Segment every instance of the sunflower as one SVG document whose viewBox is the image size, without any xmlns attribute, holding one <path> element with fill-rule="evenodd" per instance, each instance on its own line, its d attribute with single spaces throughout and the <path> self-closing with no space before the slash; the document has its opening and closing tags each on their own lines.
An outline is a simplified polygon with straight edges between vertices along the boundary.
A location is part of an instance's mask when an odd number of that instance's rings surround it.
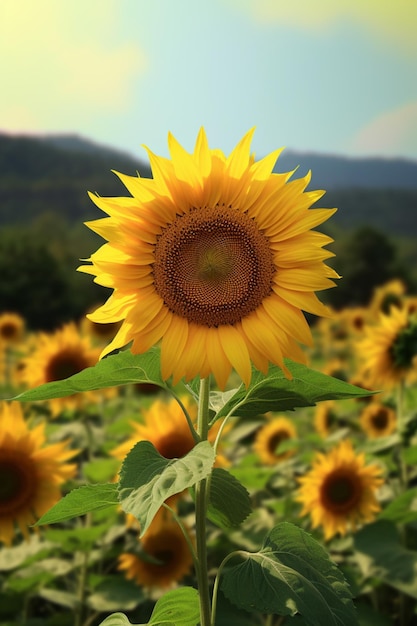
<svg viewBox="0 0 417 626">
<path fill-rule="evenodd" d="M 294 450 L 278 451 L 281 444 L 297 437 L 297 431 L 293 423 L 286 418 L 277 416 L 272 418 L 264 425 L 259 429 L 255 437 L 254 446 L 254 450 L 258 455 L 263 463 L 267 465 L 274 465 L 288 458 L 294 454 Z"/>
<path fill-rule="evenodd" d="M 127 579 L 132 579 L 139 585 L 148 589 L 157 588 L 167 588 L 182 580 L 190 571 L 193 564 L 193 560 L 190 547 L 180 527 L 171 518 L 167 518 L 162 521 L 158 518 L 156 524 L 152 523 L 148 530 L 140 540 L 141 554 L 125 553 L 120 555 L 118 569 L 123 570 Z M 194 543 L 189 531 L 184 527 L 189 536 L 189 542 Z"/>
<path fill-rule="evenodd" d="M 395 411 L 391 408 L 377 401 L 373 401 L 365 407 L 360 416 L 360 424 L 364 432 L 371 438 L 385 437 L 395 433 L 397 421 Z"/>
<path fill-rule="evenodd" d="M 397 308 L 401 308 L 403 305 L 406 288 L 403 282 L 398 279 L 394 279 L 375 289 L 371 300 L 369 306 L 370 311 L 373 316 L 378 316 L 379 313 L 389 314 L 392 307 Z"/>
<path fill-rule="evenodd" d="M 279 154 L 279 150 L 256 162 L 250 151 L 252 131 L 247 133 L 227 158 L 220 150 L 209 149 L 205 132 L 201 128 L 193 153 L 186 152 L 171 134 L 168 140 L 171 160 L 157 156 L 148 150 L 153 178 L 145 179 L 117 174 L 133 197 L 104 198 L 91 195 L 93 202 L 110 216 L 86 224 L 108 241 L 79 270 L 96 276 L 95 281 L 114 290 L 106 303 L 89 317 L 97 323 L 124 321 L 119 331 L 102 356 L 132 341 L 132 353 L 143 353 L 161 340 L 161 372 L 164 379 L 173 378 L 174 385 L 182 378 L 206 377 L 213 372 L 219 387 L 224 388 L 233 367 L 247 386 L 251 378 L 251 362 L 265 374 L 270 361 L 284 368 L 284 356 L 304 363 L 305 358 L 299 344 L 311 345 L 311 332 L 301 310 L 325 316 L 329 310 L 316 298 L 315 291 L 333 286 L 338 275 L 322 261 L 334 255 L 323 248 L 333 239 L 311 229 L 329 218 L 336 209 L 309 209 L 325 192 L 305 191 L 311 176 L 289 181 L 291 174 L 271 173 Z"/>
<path fill-rule="evenodd" d="M 45 446 L 45 424 L 41 423 L 30 430 L 25 421 L 19 403 L 0 403 L 0 541 L 10 545 L 15 533 L 15 524 L 19 527 L 24 536 L 28 538 L 28 526 L 32 524 L 61 498 L 61 485 L 76 474 L 76 464 L 65 463 L 78 452 L 68 449 L 68 441 Z"/>
<path fill-rule="evenodd" d="M 91 337 L 97 344 L 103 345 L 112 339 L 121 326 L 121 322 L 116 322 L 104 324 L 102 323 L 97 323 L 85 316 L 80 323 L 81 333 Z"/>
<path fill-rule="evenodd" d="M 93 347 L 88 337 L 82 337 L 73 323 L 69 323 L 52 334 L 41 333 L 38 337 L 34 348 L 31 354 L 23 359 L 20 377 L 21 382 L 31 388 L 46 383 L 64 379 L 94 365 L 99 360 L 100 348 Z M 52 413 L 55 415 L 65 408 L 71 409 L 80 408 L 86 401 L 95 402 L 99 396 L 96 392 L 84 392 L 64 398 L 53 399 L 49 401 Z M 105 390 L 106 395 L 115 391 Z"/>
<path fill-rule="evenodd" d="M 380 468 L 374 464 L 366 465 L 364 454 L 356 454 L 350 441 L 344 441 L 327 454 L 318 453 L 314 459 L 312 470 L 298 480 L 302 484 L 296 499 L 303 504 L 303 508 L 300 515 L 310 514 L 313 528 L 323 526 L 326 541 L 338 533 L 345 535 L 350 527 L 354 532 L 359 524 L 372 521 L 380 508 L 376 496 L 376 491 L 383 482 Z"/>
<path fill-rule="evenodd" d="M 324 438 L 328 437 L 335 424 L 337 424 L 338 419 L 335 410 L 335 402 L 333 400 L 320 402 L 317 406 L 314 416 L 314 425 L 317 432 Z"/>
<path fill-rule="evenodd" d="M 366 329 L 363 340 L 358 345 L 358 353 L 363 356 L 363 374 L 370 386 L 383 385 L 388 388 L 415 376 L 417 363 L 417 315 L 409 316 L 406 310 L 392 307 L 390 315 L 380 314 L 379 323 Z"/>
<path fill-rule="evenodd" d="M 25 330 L 25 321 L 20 315 L 10 312 L 5 312 L 0 315 L 0 345 L 5 347 L 19 343 L 23 338 Z"/>
<path fill-rule="evenodd" d="M 186 455 L 196 445 L 184 413 L 176 399 L 172 398 L 168 401 L 156 399 L 149 408 L 142 410 L 144 419 L 143 423 L 131 422 L 134 433 L 129 439 L 111 451 L 113 457 L 123 460 L 138 441 L 150 441 L 161 455 L 168 459 L 180 458 Z M 195 422 L 197 415 L 197 406 L 185 395 L 181 400 L 191 420 Z M 214 442 L 220 426 L 220 420 L 209 430 L 209 441 Z M 228 462 L 222 454 L 218 453 L 216 459 L 216 465 L 227 466 Z"/>
</svg>

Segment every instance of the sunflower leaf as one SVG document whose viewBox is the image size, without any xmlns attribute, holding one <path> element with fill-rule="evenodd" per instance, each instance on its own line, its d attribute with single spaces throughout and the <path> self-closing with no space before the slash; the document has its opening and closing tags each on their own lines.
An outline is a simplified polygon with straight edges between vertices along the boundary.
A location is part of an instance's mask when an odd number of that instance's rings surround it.
<svg viewBox="0 0 417 626">
<path fill-rule="evenodd" d="M 211 477 L 208 516 L 212 522 L 221 527 L 226 527 L 237 526 L 243 522 L 252 511 L 251 501 L 248 491 L 237 479 L 224 469 L 220 468 L 214 468 Z"/>
<path fill-rule="evenodd" d="M 125 459 L 121 468 L 119 484 L 119 499 L 124 512 L 133 514 L 139 521 L 142 535 L 146 531 L 160 507 L 169 497 L 179 493 L 192 486 L 209 475 L 215 459 L 215 452 L 210 443 L 206 441 L 198 443 L 188 454 L 179 459 L 167 459 L 161 456 L 150 441 L 140 441 L 134 446 Z"/>
<path fill-rule="evenodd" d="M 46 524 L 51 524 L 71 519 L 85 514 L 94 510 L 102 509 L 118 503 L 117 494 L 117 485 L 112 483 L 100 484 L 86 485 L 73 490 L 70 492 L 50 509 L 36 522 L 35 526 Z"/>
<path fill-rule="evenodd" d="M 335 399 L 342 399 L 369 396 L 371 392 L 311 369 L 301 364 L 286 359 L 285 363 L 292 375 L 292 379 L 288 379 L 281 368 L 271 365 L 266 376 L 257 370 L 253 370 L 251 382 L 247 389 L 242 385 L 217 413 L 216 419 L 224 417 L 230 413 L 240 417 L 253 417 L 271 411 L 275 412 L 292 410 L 298 407 L 313 406 L 320 401 Z"/>
<path fill-rule="evenodd" d="M 196 589 L 189 587 L 180 587 L 164 594 L 156 603 L 149 621 L 145 624 L 132 624 L 124 613 L 114 613 L 101 622 L 99 626 L 197 626 L 200 619 L 198 592 Z"/>
<path fill-rule="evenodd" d="M 284 522 L 274 527 L 267 536 L 261 550 L 255 553 L 246 553 L 244 562 L 228 569 L 224 572 L 221 587 L 226 597 L 238 607 L 246 610 L 279 615 L 293 615 L 298 612 L 303 616 L 306 624 L 313 626 L 356 626 L 358 622 L 348 586 L 342 574 L 330 559 L 322 546 L 301 529 L 291 524 Z"/>
<path fill-rule="evenodd" d="M 417 575 L 417 554 L 415 550 L 411 550 L 403 546 L 399 532 L 395 524 L 387 519 L 381 519 L 365 526 L 354 535 L 355 556 L 364 576 L 382 580 L 388 585 L 417 600 L 417 590 L 415 582 Z"/>
<path fill-rule="evenodd" d="M 151 383 L 169 389 L 160 374 L 160 350 L 156 347 L 143 354 L 133 355 L 128 349 L 100 360 L 97 364 L 82 371 L 66 379 L 47 383 L 23 392 L 14 398 L 14 400 L 25 402 L 48 400 L 61 397 L 65 397 L 82 392 L 135 383 Z"/>
</svg>

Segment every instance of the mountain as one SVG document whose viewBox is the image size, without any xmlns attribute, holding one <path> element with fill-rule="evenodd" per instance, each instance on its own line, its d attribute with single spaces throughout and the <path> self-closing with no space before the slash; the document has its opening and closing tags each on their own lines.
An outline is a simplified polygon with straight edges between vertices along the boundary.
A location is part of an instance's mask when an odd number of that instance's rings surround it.
<svg viewBox="0 0 417 626">
<path fill-rule="evenodd" d="M 280 172 L 286 172 L 298 167 L 295 177 L 304 176 L 310 169 L 312 173 L 311 187 L 317 189 L 325 189 L 330 190 L 341 189 L 417 189 L 417 161 L 398 158 L 358 158 L 294 152 L 286 149 L 279 158 L 275 171 Z"/>
<path fill-rule="evenodd" d="M 44 213 L 56 213 L 73 223 L 104 216 L 88 198 L 87 191 L 96 192 L 103 196 L 126 195 L 126 190 L 116 176 L 111 174 L 110 169 L 133 175 L 139 172 L 141 176 L 151 177 L 150 167 L 140 160 L 120 151 L 94 143 L 76 135 L 54 135 L 43 137 L 15 136 L 0 133 L 0 224 L 23 224 L 31 223 Z M 302 153 L 285 150 L 278 161 L 276 171 L 289 171 L 300 165 L 293 177 L 303 176 L 310 168 L 313 173 L 310 188 L 328 190 L 322 205 L 340 207 L 332 221 L 340 226 L 352 228 L 362 224 L 371 225 L 390 234 L 409 235 L 417 232 L 417 162 L 403 159 L 359 158 Z"/>
</svg>

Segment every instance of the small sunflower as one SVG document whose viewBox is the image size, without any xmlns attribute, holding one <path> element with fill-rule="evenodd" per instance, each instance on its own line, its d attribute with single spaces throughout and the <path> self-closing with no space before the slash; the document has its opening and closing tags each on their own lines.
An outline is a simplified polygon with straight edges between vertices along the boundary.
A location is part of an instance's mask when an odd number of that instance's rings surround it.
<svg viewBox="0 0 417 626">
<path fill-rule="evenodd" d="M 81 336 L 75 324 L 70 323 L 52 334 L 42 333 L 38 337 L 34 348 L 30 355 L 23 359 L 20 380 L 30 388 L 46 383 L 64 379 L 96 364 L 100 353 L 100 348 L 94 347 L 89 338 Z M 52 413 L 55 415 L 65 408 L 74 409 L 78 408 L 88 401 L 93 402 L 99 397 L 93 392 L 85 392 L 64 398 L 53 399 L 49 401 Z"/>
<path fill-rule="evenodd" d="M 10 312 L 5 312 L 0 315 L 0 346 L 6 347 L 17 344 L 23 339 L 25 331 L 25 321 L 20 315 Z"/>
<path fill-rule="evenodd" d="M 314 416 L 314 425 L 317 432 L 324 438 L 328 437 L 334 426 L 337 422 L 337 414 L 335 411 L 335 402 L 333 400 L 320 402 L 317 406 Z"/>
<path fill-rule="evenodd" d="M 157 518 L 156 524 L 152 523 L 148 530 L 140 540 L 142 554 L 125 553 L 120 555 L 118 569 L 123 570 L 127 579 L 132 579 L 139 585 L 148 589 L 157 588 L 163 589 L 173 586 L 184 578 L 190 571 L 193 564 L 193 560 L 190 548 L 184 535 L 178 524 L 171 519 L 166 519 L 162 522 Z M 193 542 L 190 532 L 186 529 L 189 534 L 189 540 Z"/>
<path fill-rule="evenodd" d="M 0 540 L 10 546 L 15 533 L 16 524 L 24 536 L 28 537 L 28 527 L 33 523 L 61 498 L 61 485 L 75 475 L 77 466 L 66 462 L 78 452 L 68 449 L 68 441 L 45 446 L 45 424 L 41 423 L 30 430 L 25 421 L 19 403 L 0 403 Z"/>
<path fill-rule="evenodd" d="M 391 307 L 400 308 L 403 306 L 406 288 L 403 282 L 398 279 L 394 279 L 379 287 L 375 288 L 369 307 L 371 313 L 375 318 L 381 313 L 388 315 L 391 311 Z"/>
<path fill-rule="evenodd" d="M 366 328 L 363 340 L 358 345 L 358 353 L 363 356 L 363 374 L 371 386 L 383 385 L 388 388 L 394 386 L 398 383 L 406 380 L 416 374 L 417 362 L 417 316 L 409 316 L 406 310 L 392 307 L 390 315 L 380 314 L 380 323 Z"/>
<path fill-rule="evenodd" d="M 195 446 L 195 442 L 182 409 L 177 401 L 173 398 L 168 401 L 156 399 L 149 408 L 142 410 L 144 423 L 131 422 L 134 433 L 128 440 L 112 450 L 111 454 L 122 461 L 138 441 L 150 441 L 161 455 L 168 459 L 180 458 L 186 455 Z M 191 419 L 194 423 L 197 416 L 197 406 L 187 397 L 183 397 L 181 400 Z M 220 421 L 217 421 L 209 433 L 209 441 L 214 442 L 220 426 Z M 228 464 L 227 459 L 219 452 L 216 458 L 216 464 L 223 466 Z"/>
<path fill-rule="evenodd" d="M 220 387 L 224 388 L 233 367 L 247 386 L 251 377 L 251 363 L 265 374 L 271 361 L 284 369 L 284 356 L 304 363 L 305 357 L 299 344 L 312 345 L 311 332 L 301 310 L 325 316 L 329 310 L 316 298 L 315 291 L 334 286 L 335 271 L 323 263 L 334 254 L 323 249 L 333 239 L 311 229 L 328 219 L 336 209 L 310 208 L 325 192 L 306 190 L 310 177 L 289 181 L 292 173 L 271 173 L 279 154 L 279 150 L 256 162 L 250 151 L 252 131 L 247 133 L 227 158 L 220 150 L 209 149 L 205 132 L 201 128 L 193 153 L 188 153 L 170 134 L 168 142 L 172 160 L 157 156 L 148 150 L 154 178 L 146 179 L 117 174 L 133 197 L 104 198 L 91 195 L 93 202 L 110 216 L 87 224 L 107 241 L 80 270 L 95 276 L 95 282 L 114 290 L 107 302 L 89 317 L 96 322 L 124 322 L 103 355 L 132 342 L 132 353 L 142 353 L 161 341 L 161 372 L 164 379 L 173 376 L 173 382 L 213 373 Z"/>
<path fill-rule="evenodd" d="M 311 515 L 313 529 L 322 525 L 326 541 L 338 533 L 345 535 L 350 527 L 354 532 L 359 524 L 372 521 L 380 508 L 376 496 L 377 490 L 383 482 L 380 468 L 373 464 L 366 465 L 364 454 L 356 454 L 350 441 L 344 441 L 327 454 L 318 453 L 314 459 L 312 469 L 304 476 L 298 479 L 302 485 L 296 498 L 303 506 L 300 515 Z"/>
<path fill-rule="evenodd" d="M 258 455 L 263 463 L 267 465 L 274 465 L 288 458 L 294 454 L 294 450 L 279 451 L 279 446 L 284 442 L 297 438 L 297 431 L 293 423 L 285 417 L 274 417 L 257 431 L 254 443 L 254 450 Z"/>
<path fill-rule="evenodd" d="M 365 407 L 360 416 L 360 424 L 364 432 L 371 438 L 385 437 L 395 433 L 397 423 L 395 410 L 377 401 L 373 401 Z"/>
</svg>

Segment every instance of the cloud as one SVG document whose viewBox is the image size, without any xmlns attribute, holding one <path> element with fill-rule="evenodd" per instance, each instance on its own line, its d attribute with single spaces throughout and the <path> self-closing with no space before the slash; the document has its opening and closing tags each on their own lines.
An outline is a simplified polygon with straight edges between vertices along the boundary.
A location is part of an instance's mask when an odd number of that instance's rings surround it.
<svg viewBox="0 0 417 626">
<path fill-rule="evenodd" d="M 2 87 L 2 96 L 0 100 L 0 122 L 2 127 L 11 130 L 50 130 L 76 128 L 81 120 L 85 123 L 95 117 L 126 110 L 131 99 L 133 82 L 146 71 L 146 58 L 137 43 L 117 39 L 117 1 L 111 0 L 105 2 L 74 0 L 67 3 L 54 0 L 20 1 L 2 0 L 0 7 L 0 67 Z"/>
<path fill-rule="evenodd" d="M 294 2 L 285 2 L 278 0 L 227 0 L 228 4 L 232 4 L 239 9 L 243 8 L 250 13 L 252 17 L 264 23 L 270 23 L 312 30 L 322 31 L 331 27 L 338 22 L 349 21 L 363 26 L 384 45 L 390 44 L 399 52 L 407 54 L 417 52 L 416 26 L 417 22 L 417 3 L 413 0 L 348 0 L 298 0 Z"/>
<path fill-rule="evenodd" d="M 414 101 L 390 111 L 383 113 L 359 131 L 350 144 L 348 149 L 354 152 L 368 155 L 375 154 L 387 156 L 402 155 L 416 158 L 417 152 L 417 101 Z"/>
</svg>

